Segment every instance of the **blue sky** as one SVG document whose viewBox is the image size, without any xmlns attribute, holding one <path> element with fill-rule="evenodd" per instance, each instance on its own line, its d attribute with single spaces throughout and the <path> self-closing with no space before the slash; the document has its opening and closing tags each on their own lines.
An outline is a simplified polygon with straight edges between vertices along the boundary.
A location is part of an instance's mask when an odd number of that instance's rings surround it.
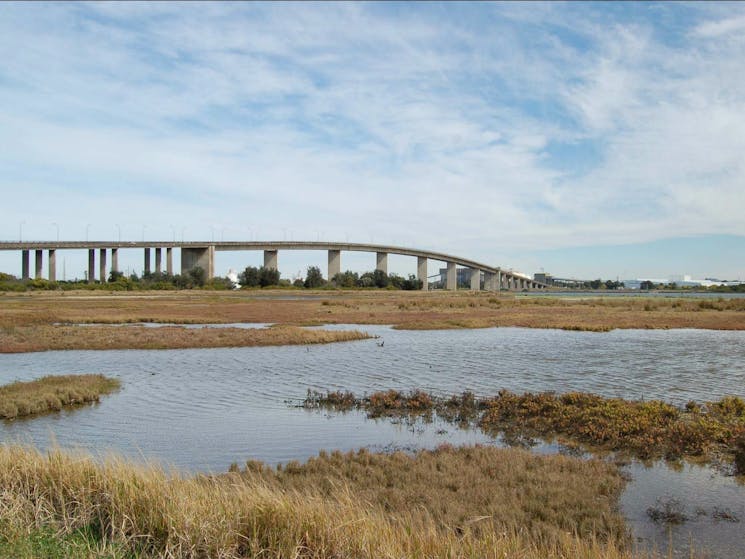
<svg viewBox="0 0 745 559">
<path fill-rule="evenodd" d="M 313 239 L 383 243 L 428 248 L 530 273 L 543 269 L 560 276 L 603 277 L 667 276 L 675 273 L 745 279 L 745 5 L 737 3 L 331 3 L 104 3 L 0 3 L 0 238 L 5 239 L 91 239 L 188 239 Z M 325 266 L 325 255 L 281 253 L 280 269 L 290 277 L 310 264 Z M 260 262 L 260 255 L 220 254 L 217 272 Z M 374 255 L 343 255 L 343 268 L 373 269 Z M 82 275 L 84 254 L 64 253 L 67 276 Z M 0 254 L 0 270 L 19 274 L 19 254 Z M 414 273 L 414 259 L 392 259 L 392 271 Z M 123 266 L 140 267 L 141 254 L 122 255 Z"/>
</svg>

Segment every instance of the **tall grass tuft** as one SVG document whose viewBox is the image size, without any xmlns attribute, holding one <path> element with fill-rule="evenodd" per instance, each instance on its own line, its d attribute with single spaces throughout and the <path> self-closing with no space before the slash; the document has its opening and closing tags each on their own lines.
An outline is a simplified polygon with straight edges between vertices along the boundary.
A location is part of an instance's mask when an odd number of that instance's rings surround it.
<svg viewBox="0 0 745 559">
<path fill-rule="evenodd" d="M 469 472 L 487 468 L 483 476 L 501 479 L 495 470 L 506 471 L 515 466 L 508 478 L 516 487 L 505 482 L 504 495 L 522 489 L 527 498 L 533 491 L 528 512 L 539 522 L 542 509 L 569 508 L 564 513 L 571 521 L 550 533 L 511 521 L 500 525 L 496 507 L 489 518 L 477 516 L 453 523 L 438 514 L 433 503 L 411 501 L 401 486 L 387 488 L 393 493 L 400 493 L 401 502 L 387 511 L 376 496 L 359 490 L 348 474 L 361 470 L 366 459 L 375 463 L 375 455 L 336 456 L 270 476 L 243 473 L 189 477 L 151 465 L 133 465 L 113 456 L 99 462 L 88 456 L 53 451 L 43 454 L 34 449 L 4 445 L 0 449 L 0 545 L 19 545 L 42 530 L 64 540 L 72 534 L 87 534 L 91 552 L 86 557 L 95 557 L 101 549 L 127 550 L 138 558 L 390 558 L 520 557 L 526 559 L 590 558 L 627 559 L 631 555 L 615 538 L 595 537 L 604 531 L 589 521 L 582 531 L 575 522 L 583 516 L 584 505 L 573 509 L 561 495 L 562 479 L 570 475 L 577 490 L 589 493 L 598 490 L 588 468 L 599 468 L 562 458 L 533 457 L 493 449 L 469 450 L 479 456 L 464 454 L 462 463 L 474 462 Z M 418 474 L 436 478 L 438 460 L 450 459 L 459 453 L 452 449 L 441 456 L 435 452 L 402 479 L 414 479 Z M 397 475 L 415 465 L 416 458 L 395 456 L 388 463 Z M 464 487 L 453 492 L 453 499 L 467 501 L 468 489 L 450 468 L 442 476 L 456 476 L 454 482 Z M 533 470 L 552 472 L 542 483 L 532 484 Z M 556 506 L 541 500 L 540 494 L 559 500 Z M 549 525 L 554 522 L 553 512 L 540 521 Z M 330 475 L 310 474 L 320 466 Z M 302 483 L 283 482 L 297 475 Z M 607 502 L 613 501 L 601 493 L 594 496 Z M 582 490 L 582 479 L 592 488 Z"/>
<path fill-rule="evenodd" d="M 10 419 L 61 410 L 63 407 L 79 405 L 98 401 L 100 396 L 111 392 L 119 388 L 120 382 L 116 379 L 109 378 L 99 374 L 85 374 L 81 375 L 47 376 L 30 382 L 16 382 L 0 387 L 0 418 Z"/>
</svg>

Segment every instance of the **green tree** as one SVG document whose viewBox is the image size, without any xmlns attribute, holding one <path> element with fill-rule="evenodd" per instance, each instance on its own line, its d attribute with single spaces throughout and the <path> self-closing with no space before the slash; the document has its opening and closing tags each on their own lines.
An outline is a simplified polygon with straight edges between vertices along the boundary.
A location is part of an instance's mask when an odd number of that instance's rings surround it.
<svg viewBox="0 0 745 559">
<path fill-rule="evenodd" d="M 379 288 L 384 288 L 388 286 L 390 280 L 387 274 L 381 270 L 377 269 L 373 273 L 373 277 L 374 285 Z"/>
<path fill-rule="evenodd" d="M 249 266 L 239 275 L 239 283 L 244 287 L 258 287 L 260 284 L 259 269 L 255 267 Z"/>
<path fill-rule="evenodd" d="M 274 286 L 279 284 L 280 277 L 280 273 L 277 269 L 269 268 L 262 266 L 258 272 L 258 279 L 260 287 Z"/>
<path fill-rule="evenodd" d="M 304 288 L 316 288 L 320 287 L 324 285 L 325 281 L 322 275 L 320 268 L 316 266 L 308 266 L 306 277 L 304 283 Z"/>
<path fill-rule="evenodd" d="M 195 286 L 200 287 L 204 286 L 207 278 L 205 270 L 198 266 L 189 270 L 188 275 L 191 280 Z"/>
<path fill-rule="evenodd" d="M 357 287 L 359 280 L 359 275 L 355 272 L 349 271 L 347 271 L 338 273 L 332 278 L 332 282 L 338 287 L 347 288 Z"/>
</svg>

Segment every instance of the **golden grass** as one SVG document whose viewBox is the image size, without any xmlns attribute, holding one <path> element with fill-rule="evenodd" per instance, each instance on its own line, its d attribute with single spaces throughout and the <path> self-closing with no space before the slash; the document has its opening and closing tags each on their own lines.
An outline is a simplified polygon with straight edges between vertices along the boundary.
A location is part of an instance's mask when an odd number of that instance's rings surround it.
<svg viewBox="0 0 745 559">
<path fill-rule="evenodd" d="M 390 324 L 407 329 L 440 329 L 506 326 L 601 331 L 617 328 L 692 328 L 745 330 L 745 299 L 701 299 L 624 297 L 604 298 L 572 298 L 517 296 L 509 294 L 454 292 L 324 291 L 261 290 L 234 292 L 184 292 L 104 293 L 46 292 L 1 295 L 0 331 L 10 331 L 23 326 L 86 322 L 121 323 L 142 321 L 165 322 L 256 322 L 298 325 L 334 323 L 341 324 Z"/>
<path fill-rule="evenodd" d="M 90 350 L 125 349 L 175 349 L 217 347 L 242 347 L 319 344 L 366 339 L 370 335 L 357 331 L 336 331 L 310 330 L 289 326 L 262 329 L 222 328 L 201 328 L 189 329 L 178 326 L 166 326 L 155 328 L 139 326 L 75 326 L 39 325 L 14 328 L 10 331 L 0 330 L 0 353 L 12 353 L 57 350 L 85 349 Z"/>
<path fill-rule="evenodd" d="M 81 531 L 90 535 L 90 558 L 104 548 L 121 558 L 127 551 L 140 558 L 398 558 L 514 558 L 532 559 L 585 558 L 630 559 L 630 553 L 616 539 L 613 503 L 621 481 L 608 465 L 561 457 L 541 457 L 514 450 L 485 449 L 443 450 L 412 458 L 397 454 L 387 458 L 364 453 L 320 457 L 304 467 L 292 465 L 270 476 L 259 473 L 188 477 L 153 466 L 136 466 L 113 457 L 99 463 L 87 456 L 52 451 L 47 454 L 16 446 L 1 446 L 0 451 L 0 526 L 6 547 L 20 549 L 25 540 L 42 530 L 63 537 Z M 461 518 L 427 511 L 433 503 L 407 501 L 414 494 L 398 484 L 412 482 L 421 475 L 431 477 L 445 502 L 447 492 L 464 507 Z M 486 503 L 470 502 L 474 492 L 458 474 L 491 480 L 490 487 L 502 485 L 503 505 L 485 494 Z M 377 476 L 385 476 L 392 466 L 403 479 L 389 487 L 374 489 L 374 479 L 363 489 L 352 478 L 370 468 Z M 519 524 L 525 518 L 531 519 L 531 530 Z M 455 476 L 453 489 L 447 486 L 446 478 Z M 566 520 L 555 527 L 556 515 Z M 506 523 L 495 517 L 505 513 Z M 397 509 L 385 510 L 385 502 Z M 517 513 L 507 510 L 511 506 L 519 508 Z"/>
<path fill-rule="evenodd" d="M 522 531 L 538 542 L 558 543 L 564 533 L 576 533 L 581 537 L 623 545 L 628 541 L 623 519 L 616 510 L 616 503 L 624 484 L 616 466 L 597 460 L 585 461 L 558 455 L 539 456 L 523 450 L 479 446 L 456 448 L 446 445 L 432 451 L 420 451 L 413 455 L 402 452 L 387 454 L 366 451 L 321 453 L 304 464 L 293 462 L 275 469 L 248 462 L 243 475 L 282 490 L 302 491 L 310 486 L 330 499 L 343 487 L 351 491 L 355 498 L 392 515 L 402 515 L 431 520 L 441 533 L 469 533 L 478 537 L 491 533 Z"/>
<path fill-rule="evenodd" d="M 48 376 L 30 382 L 16 382 L 0 387 L 0 418 L 11 419 L 61 410 L 63 408 L 98 401 L 100 396 L 111 392 L 119 388 L 120 382 L 116 379 L 108 378 L 99 374 L 84 374 L 82 375 Z"/>
</svg>

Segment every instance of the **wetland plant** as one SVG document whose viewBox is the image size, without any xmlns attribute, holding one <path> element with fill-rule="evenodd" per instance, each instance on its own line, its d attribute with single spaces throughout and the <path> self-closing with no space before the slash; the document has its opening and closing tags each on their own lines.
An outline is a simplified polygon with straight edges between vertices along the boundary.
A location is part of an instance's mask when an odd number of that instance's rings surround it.
<svg viewBox="0 0 745 559">
<path fill-rule="evenodd" d="M 100 401 L 99 397 L 120 388 L 120 381 L 100 374 L 84 374 L 80 375 L 48 376 L 30 382 L 16 382 L 0 387 L 0 418 L 9 419 L 57 411 L 67 407 Z"/>
</svg>

